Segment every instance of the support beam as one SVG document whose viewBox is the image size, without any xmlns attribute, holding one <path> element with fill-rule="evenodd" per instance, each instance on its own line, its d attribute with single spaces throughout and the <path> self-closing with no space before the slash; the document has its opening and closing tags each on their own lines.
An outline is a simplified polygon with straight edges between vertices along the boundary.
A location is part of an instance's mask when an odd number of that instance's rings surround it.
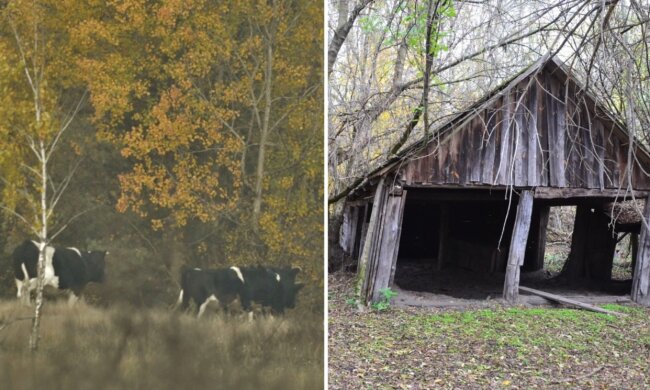
<svg viewBox="0 0 650 390">
<path fill-rule="evenodd" d="M 584 309 L 605 314 L 622 317 L 626 316 L 626 314 L 609 310 L 603 309 L 597 306 L 585 303 L 572 299 L 558 295 L 549 293 L 542 291 L 522 286 L 520 286 L 518 290 L 540 296 L 549 300 L 557 302 L 562 304 L 574 306 Z"/>
<path fill-rule="evenodd" d="M 531 222 L 533 203 L 533 193 L 529 190 L 524 190 L 520 195 L 518 204 L 516 217 L 511 240 L 505 279 L 503 297 L 509 303 L 515 303 L 518 297 L 519 287 L 520 268 L 523 264 L 527 240 Z"/>
<path fill-rule="evenodd" d="M 377 186 L 375 192 L 374 200 L 369 223 L 359 261 L 359 265 L 357 271 L 357 281 L 356 292 L 359 297 L 365 300 L 370 274 L 368 265 L 372 257 L 372 252 L 374 252 L 374 246 L 376 242 L 377 233 L 381 226 L 380 223 L 380 212 L 383 208 L 384 192 L 384 178 L 382 177 Z"/>
<path fill-rule="evenodd" d="M 635 198 L 648 198 L 649 191 L 632 191 L 621 189 L 594 189 L 572 188 L 539 187 L 538 187 L 535 190 L 535 199 L 563 199 L 586 198 L 601 198 L 624 199 L 631 199 L 633 194 Z"/>
<path fill-rule="evenodd" d="M 650 232 L 647 224 L 650 223 L 650 201 L 646 200 L 643 216 L 644 222 L 642 222 L 641 233 L 639 238 L 637 255 L 633 275 L 631 297 L 633 301 L 639 304 L 650 307 Z"/>
<path fill-rule="evenodd" d="M 386 209 L 383 220 L 384 225 L 379 246 L 379 250 L 377 257 L 375 279 L 372 289 L 369 294 L 373 303 L 381 299 L 381 290 L 390 286 L 394 278 L 396 263 L 399 247 L 405 196 L 403 196 L 404 192 L 400 194 L 390 194 L 386 202 Z"/>
</svg>

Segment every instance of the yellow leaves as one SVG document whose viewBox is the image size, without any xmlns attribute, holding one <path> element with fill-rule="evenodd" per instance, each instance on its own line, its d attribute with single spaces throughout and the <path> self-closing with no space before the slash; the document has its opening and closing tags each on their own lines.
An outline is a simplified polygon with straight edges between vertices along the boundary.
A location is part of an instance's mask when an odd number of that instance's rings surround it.
<svg viewBox="0 0 650 390">
<path fill-rule="evenodd" d="M 163 228 L 163 224 L 162 220 L 153 218 L 155 219 L 151 219 L 151 225 L 153 229 L 153 230 L 157 231 L 162 229 Z"/>
</svg>

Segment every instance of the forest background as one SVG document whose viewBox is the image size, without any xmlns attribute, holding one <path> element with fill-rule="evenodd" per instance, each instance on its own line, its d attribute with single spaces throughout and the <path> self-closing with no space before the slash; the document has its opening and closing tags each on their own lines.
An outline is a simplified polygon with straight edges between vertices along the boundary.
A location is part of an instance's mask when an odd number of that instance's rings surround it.
<svg viewBox="0 0 650 390">
<path fill-rule="evenodd" d="M 300 280 L 308 283 L 300 299 L 322 314 L 323 260 L 323 137 L 322 4 L 298 1 L 142 1 L 0 1 L 0 297 L 16 296 L 10 254 L 19 242 L 34 235 L 40 191 L 34 170 L 39 166 L 29 145 L 41 139 L 57 144 L 50 160 L 48 183 L 51 233 L 65 227 L 53 241 L 54 245 L 108 250 L 106 284 L 89 288 L 87 300 L 104 306 L 113 303 L 167 307 L 177 299 L 180 266 L 211 267 L 238 265 L 291 265 L 301 267 Z"/>
</svg>

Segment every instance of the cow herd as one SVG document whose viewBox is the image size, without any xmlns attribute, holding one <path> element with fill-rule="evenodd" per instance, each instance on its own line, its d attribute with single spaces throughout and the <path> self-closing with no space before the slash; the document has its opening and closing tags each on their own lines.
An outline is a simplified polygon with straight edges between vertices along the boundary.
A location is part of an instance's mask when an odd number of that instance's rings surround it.
<svg viewBox="0 0 650 390">
<path fill-rule="evenodd" d="M 286 309 L 294 308 L 299 290 L 303 287 L 303 283 L 295 283 L 299 268 L 289 267 L 235 267 L 216 269 L 203 269 L 184 266 L 181 270 L 180 281 L 181 289 L 176 307 L 180 306 L 184 310 L 188 310 L 190 303 L 195 302 L 198 317 L 202 317 L 209 302 L 217 302 L 222 309 L 227 310 L 231 302 L 238 298 L 243 310 L 252 318 L 253 314 L 252 304 L 256 304 L 268 310 L 273 314 L 283 314 Z M 106 251 L 82 251 L 73 247 L 62 248 L 48 246 L 44 247 L 44 284 L 69 292 L 69 303 L 73 303 L 78 299 L 86 285 L 91 282 L 100 283 L 104 282 L 104 274 Z M 13 251 L 13 263 L 18 299 L 29 304 L 31 293 L 37 285 L 39 247 L 37 241 L 26 240 Z"/>
</svg>

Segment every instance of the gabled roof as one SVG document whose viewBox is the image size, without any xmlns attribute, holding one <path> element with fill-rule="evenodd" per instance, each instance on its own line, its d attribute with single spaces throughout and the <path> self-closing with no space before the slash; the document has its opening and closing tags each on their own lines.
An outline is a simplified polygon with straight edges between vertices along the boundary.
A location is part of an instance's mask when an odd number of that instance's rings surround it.
<svg viewBox="0 0 650 390">
<path fill-rule="evenodd" d="M 598 111 L 606 116 L 608 120 L 615 124 L 614 130 L 619 136 L 628 138 L 623 121 L 608 111 L 598 99 L 582 87 L 581 83 L 572 76 L 570 71 L 559 59 L 551 58 L 548 54 L 543 56 L 526 68 L 487 94 L 482 98 L 438 127 L 428 135 L 402 149 L 395 155 L 390 157 L 382 164 L 367 175 L 368 179 L 383 175 L 399 166 L 404 160 L 408 160 L 424 147 L 449 131 L 462 126 L 473 119 L 485 109 L 494 104 L 497 100 L 506 95 L 521 82 L 527 78 L 540 72 L 547 67 L 551 73 L 563 82 L 569 81 L 575 84 L 588 99 L 592 100 Z M 650 151 L 634 137 L 634 146 L 642 153 L 640 157 L 650 167 Z"/>
</svg>

